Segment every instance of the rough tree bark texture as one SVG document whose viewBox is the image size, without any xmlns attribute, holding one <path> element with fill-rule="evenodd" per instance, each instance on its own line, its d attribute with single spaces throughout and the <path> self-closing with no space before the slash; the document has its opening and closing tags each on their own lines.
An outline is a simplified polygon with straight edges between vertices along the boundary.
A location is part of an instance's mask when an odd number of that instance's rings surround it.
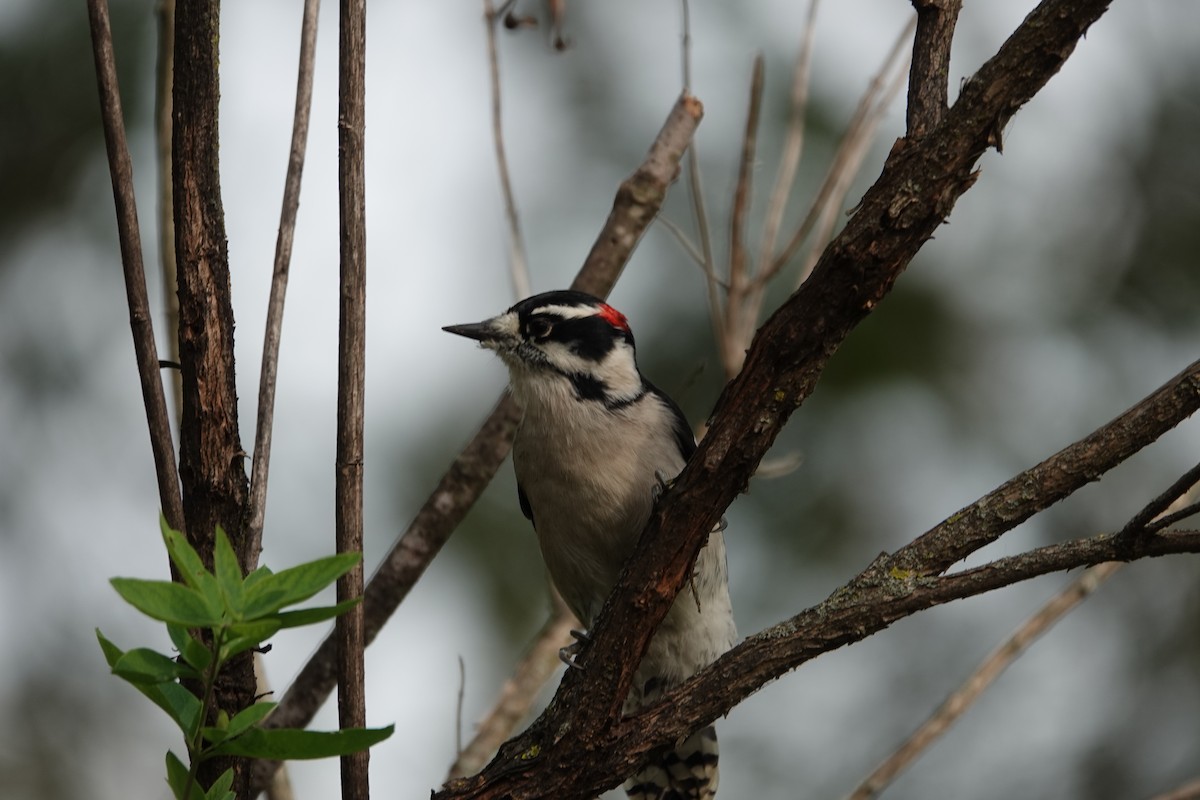
<svg viewBox="0 0 1200 800">
<path fill-rule="evenodd" d="M 241 553 L 248 485 L 238 427 L 234 361 L 233 320 L 227 247 L 219 179 L 218 140 L 218 53 L 220 4 L 215 0 L 179 0 L 176 9 L 175 66 L 173 94 L 173 195 L 180 316 L 179 345 L 183 392 L 180 446 L 180 470 L 186 527 L 188 538 L 211 568 L 215 527 L 220 524 Z M 252 702 L 256 686 L 250 652 L 234 659 L 216 688 L 216 706 L 231 716 Z M 242 759 L 213 759 L 201 768 L 200 780 L 205 787 L 231 765 L 235 770 L 234 791 L 244 797 L 247 773 Z"/>
<path fill-rule="evenodd" d="M 335 481 L 335 520 L 337 552 L 363 552 L 363 450 L 365 371 L 366 240 L 365 199 L 365 0 L 342 0 L 340 7 L 339 42 L 339 127 L 340 278 L 338 386 Z M 359 604 L 336 619 L 339 727 L 344 729 L 366 727 L 363 605 Z M 366 800 L 369 796 L 368 767 L 370 751 L 365 750 L 341 756 L 342 800 Z M 361 561 L 337 582 L 338 603 L 362 597 L 364 569 Z"/>
<path fill-rule="evenodd" d="M 1092 23 L 1106 11 L 1110 0 L 1044 0 L 986 64 L 965 84 L 955 105 L 919 138 L 899 140 L 851 219 L 822 255 L 811 277 L 758 331 L 741 373 L 725 388 L 708 433 L 694 457 L 654 513 L 637 549 L 591 632 L 593 637 L 581 656 L 582 671 L 569 671 L 552 705 L 527 732 L 508 743 L 481 775 L 453 783 L 434 798 L 589 797 L 632 771 L 640 754 L 715 718 L 723 709 L 714 709 L 678 727 L 667 721 L 682 707 L 687 688 L 721 672 L 728 656 L 680 689 L 678 706 L 670 700 L 622 722 L 621 706 L 650 637 L 691 573 L 691 566 L 710 529 L 744 486 L 788 418 L 811 392 L 830 357 L 849 333 L 886 295 L 918 250 L 950 213 L 955 202 L 976 181 L 976 162 L 988 147 L 999 147 L 1004 124 L 1058 71 Z M 868 635 L 857 617 L 847 612 L 845 629 L 826 646 L 826 650 Z M 760 657 L 777 661 L 777 675 L 799 664 L 762 640 Z M 717 691 L 722 708 L 730 708 L 751 691 Z"/>
</svg>

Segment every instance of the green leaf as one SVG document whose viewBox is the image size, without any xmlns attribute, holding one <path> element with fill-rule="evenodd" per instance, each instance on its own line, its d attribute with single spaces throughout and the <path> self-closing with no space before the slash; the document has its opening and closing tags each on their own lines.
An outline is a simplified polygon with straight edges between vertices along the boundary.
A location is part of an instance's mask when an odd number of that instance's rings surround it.
<svg viewBox="0 0 1200 800">
<path fill-rule="evenodd" d="M 212 615 L 219 616 L 224 609 L 220 588 L 216 579 L 206 568 L 201 558 L 183 534 L 168 527 L 164 520 L 162 527 L 164 540 L 171 560 L 175 565 L 187 585 L 197 591 L 205 600 Z"/>
<path fill-rule="evenodd" d="M 193 637 L 188 640 L 185 646 L 183 654 L 186 661 L 195 668 L 198 672 L 202 672 L 208 669 L 212 661 L 212 650 L 202 642 Z"/>
<path fill-rule="evenodd" d="M 308 599 L 354 567 L 360 560 L 359 553 L 343 553 L 312 561 L 265 577 L 257 581 L 245 594 L 244 614 L 246 618 L 254 618 L 277 612 L 284 607 Z"/>
<path fill-rule="evenodd" d="M 200 732 L 204 739 L 209 742 L 218 745 L 224 741 L 228 736 L 226 731 L 219 727 L 207 726 L 203 726 Z"/>
<path fill-rule="evenodd" d="M 231 788 L 234 777 L 233 769 L 231 767 L 215 780 L 205 796 L 205 800 L 235 800 L 235 795 L 231 792 Z"/>
<path fill-rule="evenodd" d="M 366 749 L 391 736 L 394 726 L 376 729 L 351 729 L 329 732 L 319 732 L 291 729 L 277 729 L 267 730 L 252 728 L 236 738 L 227 740 L 210 751 L 215 755 L 228 755 L 279 760 L 311 759 L 340 756 Z"/>
<path fill-rule="evenodd" d="M 180 678 L 199 678 L 195 670 L 149 648 L 137 648 L 122 655 L 112 667 L 113 673 L 134 684 L 153 684 L 173 681 Z"/>
<path fill-rule="evenodd" d="M 168 714 L 186 736 L 192 735 L 200 718 L 201 708 L 201 701 L 179 683 L 162 683 L 151 685 L 133 684 L 136 688 Z"/>
<path fill-rule="evenodd" d="M 283 629 L 313 624 L 338 616 L 361 602 L 362 597 L 348 600 L 333 606 L 312 608 L 278 613 L 277 618 L 281 621 Z"/>
<path fill-rule="evenodd" d="M 197 725 L 201 709 L 201 701 L 177 683 L 168 682 L 156 684 L 132 684 L 136 689 L 161 708 L 171 717 L 186 735 L 191 735 Z M 115 666 L 125 654 L 122 650 L 110 641 L 97 629 L 96 632 L 101 648 L 110 667 Z"/>
<path fill-rule="evenodd" d="M 166 761 L 167 781 L 176 800 L 184 800 L 184 790 L 187 783 L 189 768 L 173 752 L 168 751 L 166 755 Z M 203 800 L 203 794 L 197 784 L 193 784 L 191 794 L 191 800 Z"/>
<path fill-rule="evenodd" d="M 244 709 L 238 713 L 230 720 L 226 730 L 227 737 L 231 738 L 240 735 L 259 723 L 279 704 L 275 702 L 258 702 Z"/>
<path fill-rule="evenodd" d="M 160 519 L 160 526 L 169 557 L 186 583 L 194 589 L 201 590 L 199 580 L 200 576 L 209 574 L 197 552 L 191 545 L 183 534 L 170 528 L 164 519 Z"/>
<path fill-rule="evenodd" d="M 187 628 L 184 626 L 168 623 L 166 627 L 170 638 L 176 650 L 182 654 L 185 648 L 187 640 L 191 638 Z"/>
<path fill-rule="evenodd" d="M 228 627 L 228 638 L 221 648 L 220 655 L 222 662 L 243 651 L 259 646 L 281 629 L 282 623 L 278 618 L 272 617 L 267 619 L 235 623 Z"/>
<path fill-rule="evenodd" d="M 248 575 L 243 582 L 243 589 L 248 590 L 264 578 L 273 574 L 273 571 L 268 567 L 264 565 L 259 567 Z"/>
<path fill-rule="evenodd" d="M 108 666 L 113 667 L 124 653 L 122 650 L 104 636 L 98 627 L 95 632 Z"/>
<path fill-rule="evenodd" d="M 223 528 L 219 524 L 216 528 L 216 540 L 214 552 L 214 562 L 216 578 L 227 607 L 234 619 L 240 619 L 243 602 L 243 578 L 238 559 Z"/>
<path fill-rule="evenodd" d="M 128 578 L 113 578 L 110 582 L 119 594 L 128 602 L 152 618 L 189 627 L 214 627 L 222 623 L 220 612 L 215 614 L 203 596 L 195 590 L 181 584 L 171 582 Z"/>
</svg>

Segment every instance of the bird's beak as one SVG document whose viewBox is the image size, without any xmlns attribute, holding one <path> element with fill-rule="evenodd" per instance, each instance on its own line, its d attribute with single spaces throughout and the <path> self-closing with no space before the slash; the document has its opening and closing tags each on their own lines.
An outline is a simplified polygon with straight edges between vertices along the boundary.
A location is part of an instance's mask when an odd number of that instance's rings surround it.
<svg viewBox="0 0 1200 800">
<path fill-rule="evenodd" d="M 443 327 L 444 331 L 476 340 L 482 343 L 493 342 L 502 337 L 502 332 L 495 327 L 494 320 L 490 319 L 479 323 L 452 325 Z"/>
</svg>

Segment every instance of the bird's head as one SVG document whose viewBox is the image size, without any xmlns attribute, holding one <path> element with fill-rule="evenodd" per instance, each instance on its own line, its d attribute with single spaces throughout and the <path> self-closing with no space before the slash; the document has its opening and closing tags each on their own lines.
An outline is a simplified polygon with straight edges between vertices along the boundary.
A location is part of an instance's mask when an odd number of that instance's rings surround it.
<svg viewBox="0 0 1200 800">
<path fill-rule="evenodd" d="M 499 315 L 478 323 L 446 326 L 445 331 L 477 340 L 482 346 L 494 350 L 509 368 L 511 384 L 519 396 L 564 389 L 567 385 L 580 400 L 596 400 L 611 405 L 629 401 L 644 392 L 642 378 L 636 366 L 634 340 L 625 316 L 599 299 L 585 293 L 572 291 L 553 291 L 529 297 Z"/>
</svg>

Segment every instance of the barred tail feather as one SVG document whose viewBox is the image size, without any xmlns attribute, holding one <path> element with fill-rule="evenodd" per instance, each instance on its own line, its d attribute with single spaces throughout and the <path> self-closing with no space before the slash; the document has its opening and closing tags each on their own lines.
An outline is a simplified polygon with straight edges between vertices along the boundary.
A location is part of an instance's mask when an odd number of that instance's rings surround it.
<svg viewBox="0 0 1200 800">
<path fill-rule="evenodd" d="M 714 727 L 710 725 L 696 732 L 672 748 L 665 748 L 657 752 L 646 766 L 626 782 L 625 790 L 630 800 L 711 800 L 715 797 L 719 781 L 717 736 Z"/>
</svg>

